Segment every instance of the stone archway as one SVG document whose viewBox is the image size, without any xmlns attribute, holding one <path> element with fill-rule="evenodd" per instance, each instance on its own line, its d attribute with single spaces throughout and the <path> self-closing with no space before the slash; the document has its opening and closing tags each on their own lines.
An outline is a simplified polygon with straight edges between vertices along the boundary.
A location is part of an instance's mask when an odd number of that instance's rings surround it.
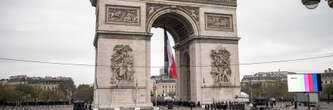
<svg viewBox="0 0 333 110">
<path fill-rule="evenodd" d="M 145 108 L 151 108 L 152 104 L 150 101 L 150 91 L 152 88 L 152 83 L 150 80 L 150 39 L 151 35 L 150 30 L 153 27 L 161 27 L 165 26 L 175 40 L 176 61 L 178 69 L 179 78 L 177 80 L 177 87 L 176 94 L 178 98 L 189 101 L 198 102 L 202 104 L 207 104 L 218 101 L 226 101 L 237 100 L 234 98 L 240 91 L 238 59 L 238 41 L 236 19 L 236 0 L 151 0 L 134 1 L 128 0 L 91 0 L 92 5 L 96 7 L 96 32 L 94 44 L 96 48 L 96 67 L 95 78 L 94 101 L 94 107 L 99 108 L 132 108 L 136 107 Z"/>
<path fill-rule="evenodd" d="M 158 27 L 163 28 L 165 25 L 165 27 L 170 33 L 173 37 L 177 46 L 177 48 L 175 48 L 177 69 L 178 76 L 176 83 L 177 88 L 176 89 L 176 93 L 177 99 L 180 99 L 184 101 L 191 101 L 191 93 L 192 95 L 191 89 L 194 89 L 191 85 L 190 57 L 189 52 L 189 44 L 187 43 L 183 43 L 186 39 L 190 39 L 191 37 L 199 35 L 197 25 L 194 20 L 195 20 L 195 17 L 192 17 L 188 14 L 185 12 L 191 10 L 191 9 L 185 10 L 184 7 L 174 7 L 168 5 L 152 4 L 148 4 L 148 10 L 151 11 L 151 16 L 148 16 L 148 22 L 147 29 L 149 33 L 149 31 L 151 27 Z M 198 9 L 192 9 L 193 12 L 194 11 L 198 11 Z"/>
</svg>

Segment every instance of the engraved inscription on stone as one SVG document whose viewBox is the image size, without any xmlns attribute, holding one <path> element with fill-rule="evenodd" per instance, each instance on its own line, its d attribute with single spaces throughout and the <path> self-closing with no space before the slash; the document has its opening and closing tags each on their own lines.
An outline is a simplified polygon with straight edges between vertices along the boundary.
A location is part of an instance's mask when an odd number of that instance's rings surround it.
<svg viewBox="0 0 333 110">
<path fill-rule="evenodd" d="M 233 28 L 232 15 L 228 14 L 217 14 L 209 13 L 205 13 L 205 26 L 206 30 L 223 31 L 228 32 L 232 32 L 233 30 Z"/>
<path fill-rule="evenodd" d="M 230 57 L 231 55 L 229 51 L 222 47 L 217 48 L 219 49 L 213 50 L 211 51 L 211 55 L 210 55 L 212 59 L 211 71 L 211 75 L 212 75 L 214 80 L 218 83 L 223 82 L 229 82 L 230 80 L 231 74 L 230 61 Z"/>
<path fill-rule="evenodd" d="M 113 74 L 111 78 L 111 84 L 114 84 L 120 81 L 126 80 L 127 81 L 133 81 L 134 79 L 134 72 L 135 72 L 133 67 L 134 65 L 133 57 L 132 52 L 133 51 L 131 47 L 128 45 L 116 45 L 113 49 L 113 54 L 111 58 L 111 70 Z"/>
<path fill-rule="evenodd" d="M 140 25 L 140 8 L 138 7 L 120 6 L 110 5 L 106 5 L 106 23 L 109 24 L 113 24 L 130 25 Z"/>
<path fill-rule="evenodd" d="M 146 14 L 148 19 L 147 20 L 155 13 L 165 9 L 178 9 L 183 11 L 188 15 L 192 17 L 196 22 L 199 22 L 199 8 L 195 7 L 183 6 L 175 6 L 167 5 L 157 4 L 150 3 L 146 5 L 148 6 L 147 7 L 146 10 L 147 8 Z"/>
<path fill-rule="evenodd" d="M 113 92 L 112 97 L 112 101 L 115 103 L 126 103 L 134 101 L 133 96 L 134 95 L 132 90 L 124 89 L 113 89 L 112 92 Z"/>
</svg>

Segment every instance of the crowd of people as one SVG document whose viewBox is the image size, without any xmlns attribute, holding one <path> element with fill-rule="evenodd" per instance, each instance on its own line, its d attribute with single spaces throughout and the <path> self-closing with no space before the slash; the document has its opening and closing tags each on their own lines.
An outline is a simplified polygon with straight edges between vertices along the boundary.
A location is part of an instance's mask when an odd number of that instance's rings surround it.
<svg viewBox="0 0 333 110">
<path fill-rule="evenodd" d="M 166 100 L 168 101 L 159 101 L 153 102 L 154 106 L 167 106 L 169 108 L 173 108 L 173 106 L 192 107 L 190 108 L 200 107 L 204 107 L 205 109 L 206 110 L 211 110 L 216 109 L 225 110 L 229 109 L 236 110 L 244 110 L 245 108 L 245 103 L 237 102 L 215 102 L 212 104 L 200 104 L 200 102 L 184 101 L 170 101 Z"/>
<path fill-rule="evenodd" d="M 68 105 L 71 103 L 67 101 L 46 101 L 48 102 L 44 101 L 40 101 L 42 102 L 34 101 L 36 102 L 14 102 L 16 103 L 12 102 L 0 102 L 0 106 L 22 106 L 37 105 Z"/>
</svg>

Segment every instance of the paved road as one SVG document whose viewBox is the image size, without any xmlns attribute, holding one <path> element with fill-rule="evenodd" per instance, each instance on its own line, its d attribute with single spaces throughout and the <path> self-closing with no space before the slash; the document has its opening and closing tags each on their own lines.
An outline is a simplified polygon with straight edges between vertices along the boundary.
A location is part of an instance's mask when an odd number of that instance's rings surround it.
<svg viewBox="0 0 333 110">
<path fill-rule="evenodd" d="M 0 106 L 0 110 L 73 110 L 73 105 L 41 105 L 39 106 Z"/>
<path fill-rule="evenodd" d="M 191 110 L 191 108 L 189 107 L 182 107 L 176 106 L 172 109 L 175 110 Z M 160 110 L 171 110 L 169 109 L 165 106 L 160 106 Z M 203 109 L 198 107 L 196 108 L 192 108 L 192 110 L 203 110 Z"/>
<path fill-rule="evenodd" d="M 323 102 L 321 102 L 320 105 L 320 110 L 333 110 L 333 103 L 328 104 Z M 298 106 L 298 109 L 294 109 L 293 107 L 295 106 L 290 106 L 286 108 L 288 109 L 287 110 L 307 110 L 309 109 L 305 106 Z M 285 104 L 283 103 L 279 103 L 281 104 L 276 104 L 279 106 L 275 106 L 273 110 L 286 110 L 285 106 Z M 191 108 L 189 107 L 182 107 L 176 106 L 172 109 L 175 110 L 191 110 Z M 165 106 L 160 106 L 160 110 L 171 110 L 169 109 Z M 198 107 L 196 108 L 192 108 L 192 110 L 205 110 L 203 109 Z M 246 110 L 250 109 L 247 106 Z M 310 109 L 312 110 L 314 108 Z"/>
<path fill-rule="evenodd" d="M 333 103 L 330 103 L 330 104 L 322 102 L 321 104 L 320 102 L 320 110 L 333 110 Z"/>
</svg>

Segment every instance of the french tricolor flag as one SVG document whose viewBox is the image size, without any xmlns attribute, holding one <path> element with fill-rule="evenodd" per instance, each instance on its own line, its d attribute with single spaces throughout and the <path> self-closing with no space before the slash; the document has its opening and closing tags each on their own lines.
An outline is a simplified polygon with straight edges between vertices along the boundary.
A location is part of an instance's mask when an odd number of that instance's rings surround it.
<svg viewBox="0 0 333 110">
<path fill-rule="evenodd" d="M 165 58 L 164 63 L 165 61 L 164 67 L 165 73 L 167 73 L 169 77 L 174 78 L 172 79 L 176 79 L 177 78 L 176 65 L 173 54 L 172 53 L 172 49 L 170 43 L 168 39 L 168 36 L 164 25 L 164 60 Z"/>
</svg>

